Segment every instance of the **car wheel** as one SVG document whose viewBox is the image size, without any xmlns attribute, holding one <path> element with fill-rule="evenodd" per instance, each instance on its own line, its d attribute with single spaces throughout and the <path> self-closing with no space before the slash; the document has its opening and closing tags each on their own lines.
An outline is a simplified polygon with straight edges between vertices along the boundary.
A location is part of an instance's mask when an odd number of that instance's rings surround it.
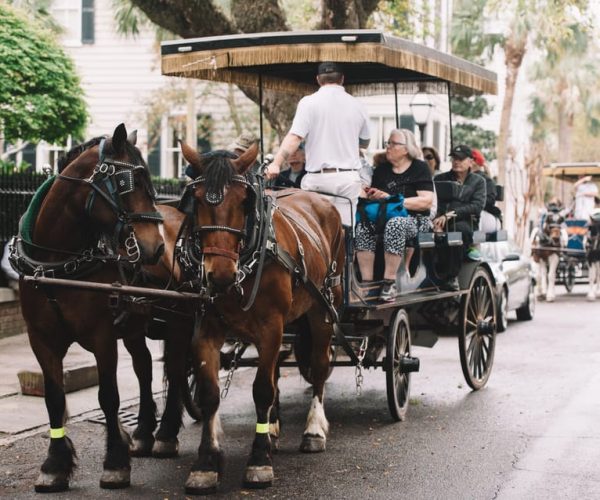
<svg viewBox="0 0 600 500">
<path fill-rule="evenodd" d="M 534 316 L 536 299 L 535 298 L 535 286 L 532 281 L 529 286 L 529 290 L 526 302 L 521 307 L 516 310 L 517 319 L 521 321 L 525 321 L 532 320 Z"/>
<path fill-rule="evenodd" d="M 508 321 L 507 317 L 508 313 L 508 302 L 507 291 L 504 287 L 502 290 L 500 299 L 498 304 L 497 323 L 497 332 L 505 332 L 508 326 Z"/>
</svg>

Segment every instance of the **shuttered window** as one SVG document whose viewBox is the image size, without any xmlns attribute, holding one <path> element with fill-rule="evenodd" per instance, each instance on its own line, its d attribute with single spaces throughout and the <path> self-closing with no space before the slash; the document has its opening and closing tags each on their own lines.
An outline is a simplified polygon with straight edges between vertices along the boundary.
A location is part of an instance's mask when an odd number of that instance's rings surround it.
<svg viewBox="0 0 600 500">
<path fill-rule="evenodd" d="M 82 0 L 82 17 L 81 40 L 82 44 L 93 44 L 95 40 L 94 17 L 94 0 Z"/>
</svg>

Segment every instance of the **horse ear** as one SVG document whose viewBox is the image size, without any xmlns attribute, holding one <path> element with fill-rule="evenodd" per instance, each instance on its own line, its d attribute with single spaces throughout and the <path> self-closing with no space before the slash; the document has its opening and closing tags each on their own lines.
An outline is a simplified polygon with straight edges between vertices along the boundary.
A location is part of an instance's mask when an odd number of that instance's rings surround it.
<svg viewBox="0 0 600 500">
<path fill-rule="evenodd" d="M 137 142 L 137 130 L 138 129 L 134 130 L 127 136 L 127 140 L 131 145 L 135 146 Z"/>
<path fill-rule="evenodd" d="M 116 153 L 121 154 L 125 152 L 125 143 L 127 140 L 127 133 L 125 125 L 121 122 L 116 128 L 113 134 L 111 144 L 113 149 Z"/>
<path fill-rule="evenodd" d="M 179 140 L 179 141 L 183 156 L 187 161 L 189 165 L 194 174 L 199 175 L 200 170 L 202 162 L 201 158 L 197 151 L 190 146 L 183 142 L 184 141 Z M 187 168 L 185 173 L 191 177 L 195 177 L 187 172 Z"/>
<path fill-rule="evenodd" d="M 258 152 L 258 145 L 255 141 L 240 157 L 231 161 L 234 167 L 238 174 L 243 174 L 255 163 Z"/>
</svg>

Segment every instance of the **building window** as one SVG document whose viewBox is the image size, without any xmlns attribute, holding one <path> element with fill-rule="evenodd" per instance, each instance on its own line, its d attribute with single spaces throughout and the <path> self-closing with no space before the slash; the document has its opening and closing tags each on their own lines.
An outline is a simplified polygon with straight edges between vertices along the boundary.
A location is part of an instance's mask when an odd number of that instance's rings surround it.
<svg viewBox="0 0 600 500">
<path fill-rule="evenodd" d="M 415 129 L 415 121 L 412 115 L 407 115 L 403 114 L 401 115 L 400 116 L 400 126 L 399 128 L 403 129 L 407 129 L 414 133 Z"/>
<path fill-rule="evenodd" d="M 94 43 L 94 0 L 56 0 L 52 3 L 51 12 L 53 16 L 64 29 L 63 38 L 63 43 L 67 46 L 79 46 L 83 44 L 90 44 Z"/>
<path fill-rule="evenodd" d="M 82 25 L 81 32 L 81 40 L 82 44 L 93 44 L 95 32 L 94 27 L 94 0 L 82 0 L 82 14 L 81 21 Z"/>
</svg>

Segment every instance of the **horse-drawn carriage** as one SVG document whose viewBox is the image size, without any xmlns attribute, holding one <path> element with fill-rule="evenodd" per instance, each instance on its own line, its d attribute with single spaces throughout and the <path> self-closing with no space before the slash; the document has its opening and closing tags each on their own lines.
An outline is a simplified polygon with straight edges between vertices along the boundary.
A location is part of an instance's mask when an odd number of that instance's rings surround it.
<svg viewBox="0 0 600 500">
<path fill-rule="evenodd" d="M 596 224 L 593 218 L 576 218 L 572 207 L 564 207 L 553 202 L 548 205 L 538 227 L 533 229 L 531 237 L 533 254 L 540 262 L 541 275 L 537 282 L 545 289 L 539 293 L 554 300 L 553 284 L 563 285 L 569 294 L 576 283 L 590 283 L 589 298 L 593 299 L 597 280 L 595 270 L 590 273 L 590 252 L 593 252 L 596 244 Z M 566 200 L 565 186 L 572 184 L 582 177 L 589 176 L 596 182 L 600 179 L 600 163 L 553 163 L 544 167 L 543 176 L 552 180 L 552 191 L 558 200 Z M 547 287 L 549 293 L 544 293 Z M 542 265 L 547 262 L 549 266 Z"/>
<path fill-rule="evenodd" d="M 415 241 L 411 270 L 400 269 L 396 280 L 401 294 L 392 302 L 382 302 L 370 292 L 381 283 L 361 283 L 354 261 L 352 230 L 344 231 L 334 207 L 318 194 L 298 190 L 268 191 L 262 168 L 255 168 L 256 145 L 239 157 L 223 151 L 201 154 L 183 143 L 182 150 L 194 179 L 187 185 L 178 209 L 158 207 L 163 220 L 166 264 L 160 269 L 147 265 L 145 274 L 154 278 L 144 283 L 112 284 L 115 274 L 92 281 L 74 280 L 65 272 L 59 279 L 39 270 L 23 280 L 23 286 L 41 302 L 46 299 L 56 304 L 71 286 L 86 293 L 109 292 L 115 305 L 125 304 L 155 332 L 163 327 L 169 350 L 166 358 L 169 387 L 168 403 L 155 440 L 152 436 L 156 421 L 135 432 L 135 454 L 176 455 L 177 434 L 181 421 L 178 402 L 182 389 L 189 398 L 187 359 L 192 359 L 193 398 L 187 404 L 203 418 L 202 442 L 185 490 L 192 494 L 214 491 L 219 481 L 221 451 L 217 435 L 219 392 L 217 373 L 221 364 L 229 365 L 226 391 L 235 368 L 248 363 L 259 366 L 253 388 L 257 414 L 256 433 L 244 480 L 248 486 L 265 487 L 273 481 L 271 450 L 279 435 L 278 367 L 294 364 L 313 386 L 313 398 L 301 447 L 304 452 L 324 451 L 327 425 L 323 407 L 323 386 L 332 366 L 355 366 L 357 389 L 366 365 L 385 371 L 389 410 L 395 420 L 404 420 L 408 406 L 411 373 L 418 371 L 420 361 L 411 355 L 412 345 L 434 346 L 438 334 L 457 333 L 462 371 L 470 387 L 477 391 L 486 384 L 492 369 L 495 348 L 496 307 L 494 279 L 487 263 L 464 261 L 461 232 L 421 233 Z M 316 65 L 325 60 L 344 63 L 346 88 L 353 92 L 378 93 L 391 90 L 396 97 L 396 125 L 399 126 L 398 93 L 432 92 L 450 93 L 496 92 L 496 75 L 480 67 L 430 49 L 371 30 L 239 35 L 162 43 L 163 73 L 256 87 L 262 103 L 264 88 L 299 94 L 312 90 Z M 58 431 L 64 410 L 64 396 L 54 376 L 47 378 L 47 399 L 54 436 L 49 453 L 54 466 L 44 468 L 36 486 L 41 492 L 67 488 L 72 456 L 63 433 Z M 109 427 L 107 455 L 101 486 L 111 488 L 129 485 L 128 464 L 113 402 L 109 403 L 101 376 L 101 393 Z M 100 150 L 93 176 L 110 179 L 123 166 L 119 159 L 103 160 Z M 474 243 L 505 238 L 503 231 L 486 234 L 474 230 Z M 133 226 L 157 223 L 156 214 L 131 218 Z M 248 359 L 241 355 L 250 342 L 257 347 L 258 359 Z M 54 304 L 47 312 L 63 316 L 59 323 L 71 321 Z M 227 339 L 233 343 L 231 352 L 218 352 Z M 161 277 L 171 290 L 156 289 Z M 443 286 L 457 277 L 457 288 Z M 116 132 L 112 142 L 124 142 Z M 129 194 L 138 185 L 131 180 Z"/>
</svg>

